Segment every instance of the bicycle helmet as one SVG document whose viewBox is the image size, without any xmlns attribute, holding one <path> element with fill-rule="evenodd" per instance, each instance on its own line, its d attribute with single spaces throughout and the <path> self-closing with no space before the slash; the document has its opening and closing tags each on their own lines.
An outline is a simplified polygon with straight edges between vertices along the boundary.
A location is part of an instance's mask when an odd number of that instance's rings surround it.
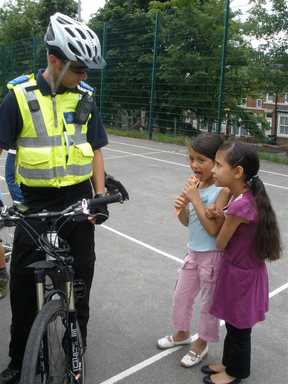
<svg viewBox="0 0 288 384">
<path fill-rule="evenodd" d="M 58 53 L 59 56 L 64 59 L 73 62 L 79 62 L 89 69 L 102 69 L 107 64 L 101 55 L 101 46 L 98 38 L 94 31 L 92 30 L 84 24 L 77 21 L 61 13 L 58 12 L 50 17 L 50 22 L 45 35 L 44 40 L 49 50 Z"/>
</svg>

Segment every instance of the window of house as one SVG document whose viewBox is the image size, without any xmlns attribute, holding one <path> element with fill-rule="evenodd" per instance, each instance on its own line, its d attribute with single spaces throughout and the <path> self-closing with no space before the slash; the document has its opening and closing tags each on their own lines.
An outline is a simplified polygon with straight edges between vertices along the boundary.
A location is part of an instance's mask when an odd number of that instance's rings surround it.
<svg viewBox="0 0 288 384">
<path fill-rule="evenodd" d="M 273 103 L 274 102 L 274 98 L 273 94 L 266 94 L 266 101 L 271 103 L 272 102 Z"/>
<path fill-rule="evenodd" d="M 288 115 L 283 115 L 281 117 L 280 115 L 279 133 L 283 135 L 288 135 Z"/>
<path fill-rule="evenodd" d="M 256 99 L 256 108 L 262 108 L 262 99 Z"/>
</svg>

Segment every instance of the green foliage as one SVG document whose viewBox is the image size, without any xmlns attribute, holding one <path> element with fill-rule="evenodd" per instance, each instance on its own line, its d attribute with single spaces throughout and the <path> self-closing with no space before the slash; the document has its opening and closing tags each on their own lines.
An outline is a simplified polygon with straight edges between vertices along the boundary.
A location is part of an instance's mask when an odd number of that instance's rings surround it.
<svg viewBox="0 0 288 384">
<path fill-rule="evenodd" d="M 210 0 L 204 1 L 194 0 L 144 1 L 140 7 L 138 1 L 128 1 L 110 0 L 90 21 L 90 26 L 102 35 L 103 22 L 106 22 L 105 49 L 105 57 L 108 63 L 104 79 L 104 88 L 105 110 L 147 110 L 150 95 L 146 85 L 151 83 L 150 76 L 153 59 L 153 41 L 155 37 L 155 15 L 160 9 L 160 31 L 158 35 L 156 83 L 154 106 L 155 116 L 154 122 L 161 129 L 172 128 L 176 125 L 183 124 L 184 116 L 187 111 L 204 124 L 210 126 L 217 118 L 221 50 L 223 38 L 224 0 Z M 225 107 L 238 112 L 236 107 L 242 98 L 247 96 L 248 89 L 242 84 L 249 84 L 249 74 L 247 69 L 252 49 L 243 39 L 243 23 L 231 19 L 226 72 L 226 90 Z M 115 120 L 121 125 L 119 114 Z"/>
<path fill-rule="evenodd" d="M 47 28 L 49 21 L 50 16 L 57 12 L 60 12 L 75 19 L 77 16 L 77 1 L 71 0 L 39 0 L 39 4 L 37 8 L 39 13 L 37 14 L 42 34 L 44 34 Z"/>
<path fill-rule="evenodd" d="M 249 112 L 248 112 L 244 109 L 239 107 L 235 107 L 234 112 L 234 114 L 232 118 L 232 122 L 234 127 L 240 127 L 240 126 L 247 130 L 250 134 L 252 136 L 254 136 L 260 139 L 264 140 L 265 134 L 265 130 L 269 129 L 269 125 L 267 121 L 263 115 L 259 115 Z"/>
<path fill-rule="evenodd" d="M 27 38 L 31 37 L 39 32 L 39 22 L 37 18 L 37 2 L 30 0 L 18 0 L 14 1 L 10 0 L 5 6 L 1 8 L 0 13 L 0 43 L 7 44 L 18 40 Z"/>
<path fill-rule="evenodd" d="M 77 7 L 77 2 L 73 0 L 10 0 L 0 11 L 0 44 L 9 44 L 23 39 L 32 38 L 35 36 L 43 36 L 47 28 L 50 16 L 56 12 L 64 12 L 68 15 L 73 17 L 76 15 Z"/>
</svg>

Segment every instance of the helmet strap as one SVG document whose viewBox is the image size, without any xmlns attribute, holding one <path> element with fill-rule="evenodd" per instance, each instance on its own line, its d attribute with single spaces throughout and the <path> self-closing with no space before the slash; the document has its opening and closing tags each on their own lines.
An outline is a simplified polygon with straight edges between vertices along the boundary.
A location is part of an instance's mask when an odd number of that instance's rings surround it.
<svg viewBox="0 0 288 384">
<path fill-rule="evenodd" d="M 66 61 L 59 75 L 56 80 L 53 74 L 49 69 L 48 74 L 51 88 L 51 92 L 53 96 L 55 96 L 60 85 L 71 63 L 70 61 Z"/>
</svg>

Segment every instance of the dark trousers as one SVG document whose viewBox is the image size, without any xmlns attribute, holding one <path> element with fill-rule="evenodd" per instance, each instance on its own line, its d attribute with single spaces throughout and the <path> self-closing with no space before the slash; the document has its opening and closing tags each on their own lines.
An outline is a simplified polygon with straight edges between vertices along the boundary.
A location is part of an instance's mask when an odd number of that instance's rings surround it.
<svg viewBox="0 0 288 384">
<path fill-rule="evenodd" d="M 224 342 L 224 346 L 222 362 L 226 369 L 227 374 L 233 377 L 242 379 L 247 378 L 250 374 L 251 348 L 251 328 L 243 329 L 239 329 L 226 322 L 225 325 L 226 325 L 227 333 Z"/>
<path fill-rule="evenodd" d="M 24 267 L 38 260 L 43 259 L 44 255 L 36 251 L 34 244 L 22 227 L 17 226 L 15 232 L 12 257 L 11 258 L 11 269 L 10 290 L 12 315 L 11 334 L 9 353 L 13 365 L 20 367 L 22 363 L 26 343 L 32 324 L 36 314 L 36 301 L 34 276 L 32 271 Z M 93 277 L 95 260 L 94 243 L 94 226 L 88 222 L 72 223 L 66 224 L 60 232 L 61 236 L 66 239 L 71 247 L 71 251 L 74 258 L 74 263 L 75 279 L 84 280 L 86 287 L 86 292 L 83 298 L 76 301 L 77 315 L 80 328 L 82 334 L 83 342 L 86 343 L 87 329 L 87 324 L 89 316 L 89 295 Z M 33 223 L 39 234 L 44 231 L 46 227 L 44 223 Z"/>
</svg>

